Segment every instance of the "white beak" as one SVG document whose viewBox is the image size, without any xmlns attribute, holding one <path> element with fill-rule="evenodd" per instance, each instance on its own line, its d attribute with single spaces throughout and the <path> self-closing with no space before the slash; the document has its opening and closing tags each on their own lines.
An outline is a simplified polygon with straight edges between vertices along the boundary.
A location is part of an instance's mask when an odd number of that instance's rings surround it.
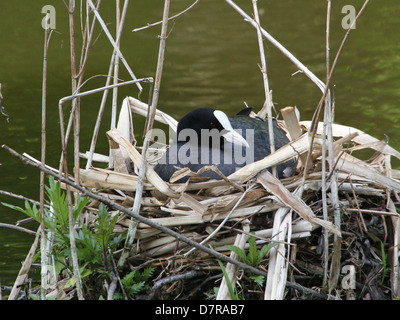
<svg viewBox="0 0 400 320">
<path fill-rule="evenodd" d="M 247 142 L 240 134 L 233 130 L 232 131 L 228 131 L 228 132 L 222 135 L 227 141 L 237 145 L 244 146 L 245 146 L 248 148 L 249 148 L 249 144 Z"/>
<path fill-rule="evenodd" d="M 223 128 L 228 131 L 226 133 L 222 135 L 227 141 L 237 145 L 249 147 L 249 145 L 245 139 L 238 133 L 233 129 L 229 120 L 225 113 L 221 111 L 217 110 L 215 112 L 214 110 L 214 115 L 218 120 L 221 124 Z"/>
</svg>

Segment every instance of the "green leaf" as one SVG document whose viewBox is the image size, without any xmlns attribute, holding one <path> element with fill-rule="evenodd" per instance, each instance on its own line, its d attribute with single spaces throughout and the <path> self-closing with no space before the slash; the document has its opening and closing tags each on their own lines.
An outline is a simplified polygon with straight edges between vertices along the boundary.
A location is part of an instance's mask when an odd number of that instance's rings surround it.
<svg viewBox="0 0 400 320">
<path fill-rule="evenodd" d="M 248 277 L 251 279 L 257 284 L 262 287 L 263 285 L 264 280 L 264 276 L 258 275 L 252 275 Z"/>
<path fill-rule="evenodd" d="M 5 203 L 2 202 L 2 205 L 25 214 L 32 218 L 36 221 L 40 223 L 41 218 L 40 215 L 40 211 L 36 208 L 36 204 L 31 207 L 28 201 L 25 201 L 25 209 L 22 208 L 17 206 Z"/>
<path fill-rule="evenodd" d="M 125 286 L 131 286 L 132 282 L 133 284 L 133 279 L 135 275 L 135 274 L 137 271 L 135 270 L 131 272 L 125 276 L 124 277 L 121 281 L 124 285 Z"/>
<path fill-rule="evenodd" d="M 1 204 L 12 209 L 20 212 L 23 213 L 32 218 L 37 222 L 40 223 L 41 221 L 41 213 L 40 211 L 34 203 L 31 207 L 30 202 L 26 201 L 25 202 L 25 209 L 22 208 L 17 206 L 5 203 L 2 202 Z M 45 208 L 45 220 L 44 218 L 45 227 L 49 229 L 54 232 L 56 231 L 56 226 L 55 224 L 49 217 L 47 210 Z"/>
<path fill-rule="evenodd" d="M 229 278 L 229 277 L 223 264 L 220 260 L 217 259 L 218 262 L 223 273 L 228 289 L 229 292 L 232 300 L 239 300 L 239 296 L 236 294 L 234 289 Z"/>
<path fill-rule="evenodd" d="M 119 215 L 115 215 L 111 220 L 111 215 L 107 212 L 107 208 L 103 205 L 105 204 L 100 204 L 99 207 L 97 223 L 95 225 L 96 229 L 97 227 L 97 231 L 94 235 L 94 236 L 98 243 L 103 249 L 108 249 L 103 247 L 105 246 L 103 245 L 107 245 L 111 236 L 113 232 L 114 227 L 117 221 Z"/>
<path fill-rule="evenodd" d="M 142 277 L 146 280 L 148 280 L 152 275 L 155 269 L 155 267 L 148 267 L 144 269 L 142 273 Z"/>
<path fill-rule="evenodd" d="M 84 208 L 90 200 L 90 197 L 88 197 L 82 198 L 80 194 L 78 194 L 77 199 L 77 204 L 74 209 L 73 213 L 74 221 L 76 221 L 78 217 Z"/>
<path fill-rule="evenodd" d="M 70 278 L 64 286 L 64 289 L 68 289 L 73 287 L 73 285 L 74 287 L 76 283 L 76 279 L 74 275 L 73 277 Z"/>
<path fill-rule="evenodd" d="M 247 261 L 247 257 L 245 251 L 242 249 L 236 246 L 232 245 L 226 245 L 227 248 L 235 253 L 241 258 L 245 261 Z"/>
<path fill-rule="evenodd" d="M 264 257 L 270 250 L 272 247 L 276 245 L 275 243 L 271 243 L 267 245 L 264 245 L 259 252 L 259 255 L 260 263 L 261 261 Z"/>
<path fill-rule="evenodd" d="M 143 272 L 141 272 L 137 270 L 135 270 L 126 275 L 121 281 L 124 287 L 128 294 L 129 295 L 134 295 L 147 288 L 146 282 L 150 277 L 155 269 L 154 267 L 148 267 L 143 270 Z"/>
<path fill-rule="evenodd" d="M 137 272 L 134 277 L 137 282 L 142 281 L 147 281 L 151 276 L 155 269 L 154 267 L 147 267 L 141 272 Z"/>
<path fill-rule="evenodd" d="M 140 283 L 136 283 L 132 285 L 129 289 L 129 294 L 132 295 L 138 294 L 139 292 L 143 290 L 145 286 L 145 282 L 138 282 Z"/>
<path fill-rule="evenodd" d="M 81 277 L 81 279 L 83 279 L 89 276 L 93 271 L 89 269 L 84 269 L 84 265 L 83 267 L 78 268 L 81 270 L 82 270 L 80 275 Z M 75 286 L 76 282 L 76 277 L 74 276 L 72 276 L 67 282 L 64 286 L 65 289 L 71 288 L 71 287 Z"/>
<path fill-rule="evenodd" d="M 1 202 L 2 205 L 12 209 L 18 211 L 22 213 L 30 215 L 25 211 L 25 210 L 17 206 L 6 203 Z M 33 215 L 32 218 L 34 218 Z"/>
<path fill-rule="evenodd" d="M 258 258 L 257 248 L 256 241 L 255 237 L 250 237 L 249 240 L 249 247 L 248 260 L 247 258 L 248 264 L 249 264 L 254 267 L 257 267 L 259 263 Z"/>
<path fill-rule="evenodd" d="M 29 296 L 31 300 L 41 300 L 39 295 L 37 294 L 30 294 L 30 296 Z"/>
</svg>

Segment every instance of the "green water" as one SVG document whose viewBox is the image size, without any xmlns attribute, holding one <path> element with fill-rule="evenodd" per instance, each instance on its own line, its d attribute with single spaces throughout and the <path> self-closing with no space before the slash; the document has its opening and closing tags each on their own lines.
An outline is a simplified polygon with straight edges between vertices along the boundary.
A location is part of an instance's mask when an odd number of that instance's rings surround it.
<svg viewBox="0 0 400 320">
<path fill-rule="evenodd" d="M 231 115 L 244 107 L 244 102 L 258 110 L 262 106 L 264 98 L 262 78 L 259 68 L 259 53 L 255 29 L 222 0 L 201 0 L 197 6 L 176 21 L 167 41 L 167 48 L 159 102 L 159 108 L 178 119 L 187 112 L 198 107 L 217 107 Z M 41 92 L 44 31 L 41 26 L 42 15 L 41 10 L 44 5 L 51 4 L 56 8 L 56 31 L 52 35 L 49 51 L 48 66 L 47 164 L 57 167 L 60 154 L 60 133 L 58 115 L 58 99 L 71 94 L 68 17 L 63 1 L 2 1 L 0 3 L 0 82 L 2 86 L 3 102 L 10 119 L 10 123 L 0 114 L 0 143 L 40 159 L 41 107 Z M 400 110 L 398 106 L 400 94 L 400 19 L 400 2 L 395 0 L 370 2 L 347 41 L 332 79 L 336 87 L 336 122 L 356 127 L 382 140 L 387 135 L 392 146 L 400 150 Z M 259 0 L 261 25 L 321 79 L 325 80 L 325 37 L 326 1 L 304 0 L 291 0 L 283 1 Z M 137 77 L 154 77 L 158 53 L 160 26 L 133 33 L 133 29 L 162 19 L 163 1 L 131 0 L 121 44 L 123 53 Z M 310 119 L 321 95 L 319 89 L 302 74 L 291 75 L 298 69 L 272 45 L 265 41 L 268 58 L 268 74 L 274 102 L 277 110 L 289 105 L 300 108 L 302 119 Z M 39 199 L 39 171 L 24 165 L 4 151 L 0 149 L 0 189 L 35 199 Z M 0 228 L 0 280 L 3 285 L 12 285 L 34 237 L 15 231 Z M 98 25 L 95 33 L 98 38 L 91 49 L 85 78 L 107 74 L 112 48 Z M 88 151 L 101 95 L 82 98 L 81 133 L 81 151 Z M 359 0 L 333 1 L 331 25 L 331 50 L 332 60 L 345 33 L 341 23 L 343 16 L 341 10 L 344 5 L 351 4 L 358 10 L 364 2 Z M 115 34 L 115 1 L 102 1 L 101 13 L 111 32 Z M 108 148 L 104 133 L 110 125 L 110 98 L 96 151 L 105 154 Z M 0 205 L 0 222 L 13 223 L 25 217 Z M 172 0 L 171 14 L 178 13 L 194 1 Z M 89 81 L 82 90 L 87 90 L 105 85 L 105 78 L 100 76 Z M 119 90 L 119 104 L 126 95 L 138 96 L 138 88 L 131 86 Z M 252 14 L 251 0 L 236 1 L 247 13 Z M 136 133 L 141 133 L 144 118 L 135 117 Z M 0 201 L 22 205 L 21 201 L 0 195 Z M 128 73 L 121 66 L 120 79 L 130 80 Z M 148 86 L 144 85 L 143 100 L 147 101 Z M 32 223 L 24 226 L 34 229 L 38 226 Z M 79 29 L 76 36 L 80 42 Z"/>
</svg>

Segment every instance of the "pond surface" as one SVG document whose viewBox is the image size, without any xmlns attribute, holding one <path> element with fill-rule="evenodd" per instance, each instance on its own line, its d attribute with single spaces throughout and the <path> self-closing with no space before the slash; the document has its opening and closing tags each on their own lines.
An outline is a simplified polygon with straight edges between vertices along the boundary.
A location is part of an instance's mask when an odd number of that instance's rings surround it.
<svg viewBox="0 0 400 320">
<path fill-rule="evenodd" d="M 167 41 L 167 49 L 158 108 L 178 119 L 191 110 L 200 107 L 215 107 L 232 114 L 243 108 L 245 102 L 258 111 L 264 103 L 263 81 L 258 65 L 260 60 L 256 32 L 241 16 L 222 0 L 201 0 L 193 9 L 175 21 Z M 9 116 L 9 121 L 0 113 L 0 144 L 6 144 L 21 153 L 25 152 L 40 160 L 41 140 L 41 96 L 44 31 L 41 26 L 43 5 L 53 4 L 56 10 L 56 29 L 51 38 L 48 61 L 47 163 L 57 168 L 60 155 L 60 133 L 58 115 L 58 99 L 71 94 L 68 17 L 63 1 L 0 1 L 0 80 L 2 84 L 3 104 Z M 400 2 L 396 0 L 370 1 L 347 41 L 336 68 L 332 82 L 336 87 L 336 107 L 335 122 L 359 128 L 380 139 L 388 139 L 393 148 L 400 149 L 400 87 Z M 261 25 L 321 79 L 325 81 L 325 41 L 326 1 L 305 0 L 299 1 L 291 0 L 283 1 L 259 0 Z M 162 19 L 163 1 L 149 1 L 139 0 L 130 2 L 121 44 L 123 54 L 137 77 L 154 77 L 158 53 L 160 25 L 137 32 L 130 32 L 134 29 Z M 298 106 L 302 119 L 310 119 L 321 96 L 320 90 L 271 44 L 264 40 L 267 56 L 269 82 L 277 111 L 286 106 Z M 39 198 L 39 171 L 24 165 L 4 151 L 0 149 L 0 189 L 35 199 Z M 33 236 L 0 227 L 0 279 L 2 285 L 12 285 L 33 240 Z M 91 49 L 84 79 L 90 79 L 82 90 L 104 86 L 112 49 L 105 35 L 98 26 L 95 33 L 97 39 Z M 89 149 L 101 94 L 81 99 L 81 152 Z M 331 62 L 345 33 L 341 23 L 346 14 L 341 12 L 344 5 L 353 5 L 358 12 L 363 2 L 359 0 L 333 1 L 331 24 Z M 113 35 L 115 34 L 115 1 L 102 1 L 101 13 Z M 104 134 L 109 127 L 111 99 L 109 99 L 96 152 L 107 153 L 108 145 Z M 0 205 L 0 223 L 13 223 L 24 218 L 22 214 Z M 171 15 L 180 12 L 194 1 L 174 0 L 171 6 Z M 127 94 L 138 98 L 138 89 L 134 86 L 119 89 L 119 105 Z M 0 201 L 24 206 L 22 201 L 0 194 Z M 248 14 L 252 13 L 251 0 L 236 1 Z M 143 118 L 135 117 L 136 134 L 141 135 L 143 128 Z M 121 66 L 120 79 L 130 80 L 128 73 Z M 145 84 L 141 99 L 147 103 L 147 88 Z M 23 226 L 36 229 L 36 225 L 31 223 Z M 78 44 L 81 38 L 77 29 Z"/>
</svg>

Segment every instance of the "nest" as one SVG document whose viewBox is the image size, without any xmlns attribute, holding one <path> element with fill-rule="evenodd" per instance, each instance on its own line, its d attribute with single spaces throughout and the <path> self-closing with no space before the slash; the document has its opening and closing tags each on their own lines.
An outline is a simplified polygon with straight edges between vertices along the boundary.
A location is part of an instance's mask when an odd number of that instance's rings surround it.
<svg viewBox="0 0 400 320">
<path fill-rule="evenodd" d="M 239 256 L 228 249 L 227 245 L 234 245 L 246 251 L 249 247 L 249 237 L 255 237 L 258 249 L 267 244 L 273 244 L 271 249 L 258 266 L 265 276 L 264 286 L 242 285 L 241 297 L 254 299 L 283 297 L 287 299 L 300 298 L 325 298 L 386 299 L 396 296 L 393 289 L 398 278 L 398 215 L 395 207 L 400 189 L 397 171 L 391 169 L 390 156 L 400 157 L 398 152 L 386 144 L 356 129 L 333 124 L 334 167 L 329 167 L 328 159 L 323 169 L 323 147 L 322 123 L 313 139 L 308 131 L 311 123 L 293 121 L 293 108 L 286 108 L 282 111 L 285 121 L 280 122 L 288 131 L 291 142 L 259 162 L 247 166 L 222 180 L 206 180 L 196 179 L 197 174 L 184 169 L 177 172 L 170 180 L 175 181 L 188 174 L 192 176 L 186 184 L 168 183 L 161 180 L 152 169 L 151 162 L 157 159 L 149 157 L 140 208 L 140 215 L 159 225 L 174 230 L 186 238 L 206 246 L 235 260 L 242 261 Z M 140 221 L 135 230 L 135 241 L 128 260 L 163 267 L 165 285 L 156 285 L 148 295 L 152 297 L 179 292 L 182 297 L 205 298 L 208 290 L 198 291 L 201 287 L 219 286 L 218 298 L 231 298 L 225 279 L 216 285 L 214 276 L 222 274 L 215 256 L 191 246 L 181 240 Z M 128 174 L 131 167 L 141 168 L 140 148 L 133 146 L 122 134 L 123 130 L 115 129 L 107 132 L 115 165 L 114 170 L 91 168 L 80 172 L 81 185 L 87 188 L 107 189 L 103 196 L 129 209 L 134 206 L 135 196 L 140 180 L 136 174 Z M 277 180 L 266 169 L 295 156 L 299 158 L 298 172 L 291 178 Z M 226 265 L 230 282 L 239 284 L 248 274 L 231 262 Z M 134 98 L 125 98 L 121 113 L 126 108 L 142 115 L 146 114 L 147 106 Z M 367 162 L 356 158 L 352 152 L 366 148 L 374 150 L 375 154 Z M 118 222 L 118 232 L 130 228 L 132 218 L 127 214 L 122 214 Z M 176 129 L 176 120 L 157 110 L 156 119 Z M 306 157 L 312 145 L 309 164 Z M 179 276 L 182 280 L 165 281 Z M 309 169 L 304 177 L 304 165 Z M 204 275 L 208 275 L 209 283 L 205 280 Z"/>
</svg>

